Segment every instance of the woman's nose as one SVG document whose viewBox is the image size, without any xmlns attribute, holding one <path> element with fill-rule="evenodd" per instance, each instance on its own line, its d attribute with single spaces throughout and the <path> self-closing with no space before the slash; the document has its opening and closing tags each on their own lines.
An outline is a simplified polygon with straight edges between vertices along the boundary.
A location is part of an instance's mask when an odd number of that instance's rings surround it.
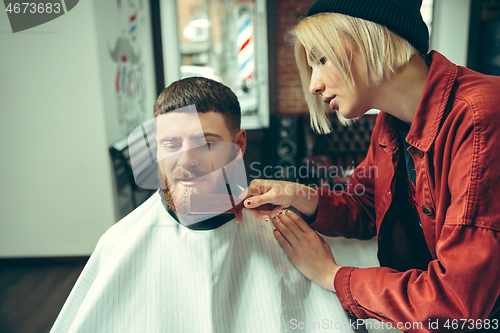
<svg viewBox="0 0 500 333">
<path fill-rule="evenodd" d="M 309 88 L 310 93 L 314 95 L 321 94 L 323 93 L 325 89 L 325 85 L 321 79 L 321 73 L 319 73 L 319 70 L 313 70 L 311 77 Z"/>
</svg>

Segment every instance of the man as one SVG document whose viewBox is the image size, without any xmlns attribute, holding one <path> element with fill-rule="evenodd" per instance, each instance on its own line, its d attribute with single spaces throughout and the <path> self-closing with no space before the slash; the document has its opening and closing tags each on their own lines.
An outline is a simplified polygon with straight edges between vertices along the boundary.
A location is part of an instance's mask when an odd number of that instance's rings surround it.
<svg viewBox="0 0 500 333">
<path fill-rule="evenodd" d="M 351 332 L 361 324 L 352 327 L 335 294 L 321 288 L 303 277 L 287 259 L 285 253 L 273 238 L 272 224 L 256 221 L 244 210 L 242 218 L 244 223 L 235 223 L 233 214 L 193 215 L 184 202 L 193 193 L 216 193 L 238 195 L 238 189 L 247 185 L 237 183 L 243 179 L 240 161 L 246 147 L 246 132 L 240 129 L 240 107 L 235 95 L 230 89 L 219 83 L 205 78 L 188 78 L 173 83 L 161 93 L 155 105 L 155 116 L 158 168 L 161 190 L 130 214 L 111 228 L 103 235 L 50 332 L 286 332 L 297 329 L 340 331 Z M 355 249 L 343 240 L 331 240 L 331 244 L 350 257 L 349 263 L 369 267 L 375 258 L 370 253 L 372 243 L 357 242 Z"/>
</svg>

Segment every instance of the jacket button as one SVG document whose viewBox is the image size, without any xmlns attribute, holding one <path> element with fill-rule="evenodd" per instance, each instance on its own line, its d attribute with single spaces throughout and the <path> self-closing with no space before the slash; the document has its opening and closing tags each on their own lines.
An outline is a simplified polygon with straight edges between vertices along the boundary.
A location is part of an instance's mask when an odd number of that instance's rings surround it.
<svg viewBox="0 0 500 333">
<path fill-rule="evenodd" d="M 422 211 L 425 215 L 430 216 L 432 215 L 434 211 L 433 211 L 432 207 L 431 207 L 427 205 L 423 205 L 422 207 Z"/>
<path fill-rule="evenodd" d="M 414 153 L 419 157 L 423 157 L 424 153 L 418 149 L 416 148 L 414 148 Z"/>
</svg>

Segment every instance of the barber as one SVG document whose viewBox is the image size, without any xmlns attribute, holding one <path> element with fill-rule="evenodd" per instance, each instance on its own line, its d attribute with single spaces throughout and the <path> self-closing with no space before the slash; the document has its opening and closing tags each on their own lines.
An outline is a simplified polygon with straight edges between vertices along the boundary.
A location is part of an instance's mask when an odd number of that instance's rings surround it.
<svg viewBox="0 0 500 333">
<path fill-rule="evenodd" d="M 499 329 L 500 261 L 500 154 L 497 147 L 500 140 L 500 78 L 480 74 L 452 63 L 436 51 L 428 52 L 429 38 L 428 30 L 420 14 L 421 0 L 317 0 L 295 29 L 295 54 L 310 111 L 312 127 L 319 133 L 330 133 L 328 113 L 335 110 L 341 122 L 348 123 L 372 109 L 380 109 L 366 158 L 354 171 L 343 193 L 291 183 L 256 179 L 248 188 L 250 197 L 244 201 L 247 208 L 255 208 L 265 203 L 279 205 L 277 209 L 267 212 L 251 211 L 257 218 L 270 220 L 275 224 L 274 236 L 298 270 L 315 283 L 336 293 L 345 311 L 357 318 L 375 318 L 407 332 L 466 331 L 481 329 L 489 333 Z M 340 267 L 335 261 L 335 254 L 316 232 L 329 236 L 365 239 L 377 237 L 380 268 Z M 282 207 L 293 206 L 300 212 L 299 216 L 291 212 L 280 213 Z"/>
</svg>

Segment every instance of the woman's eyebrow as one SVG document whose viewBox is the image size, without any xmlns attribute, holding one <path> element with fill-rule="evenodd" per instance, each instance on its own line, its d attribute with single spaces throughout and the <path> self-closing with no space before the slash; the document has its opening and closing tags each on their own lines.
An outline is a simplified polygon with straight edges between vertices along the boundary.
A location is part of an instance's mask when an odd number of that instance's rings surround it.
<svg viewBox="0 0 500 333">
<path fill-rule="evenodd" d="M 313 62 L 317 60 L 317 50 L 314 48 L 312 48 L 311 51 L 310 51 L 308 56 L 309 60 Z"/>
</svg>

